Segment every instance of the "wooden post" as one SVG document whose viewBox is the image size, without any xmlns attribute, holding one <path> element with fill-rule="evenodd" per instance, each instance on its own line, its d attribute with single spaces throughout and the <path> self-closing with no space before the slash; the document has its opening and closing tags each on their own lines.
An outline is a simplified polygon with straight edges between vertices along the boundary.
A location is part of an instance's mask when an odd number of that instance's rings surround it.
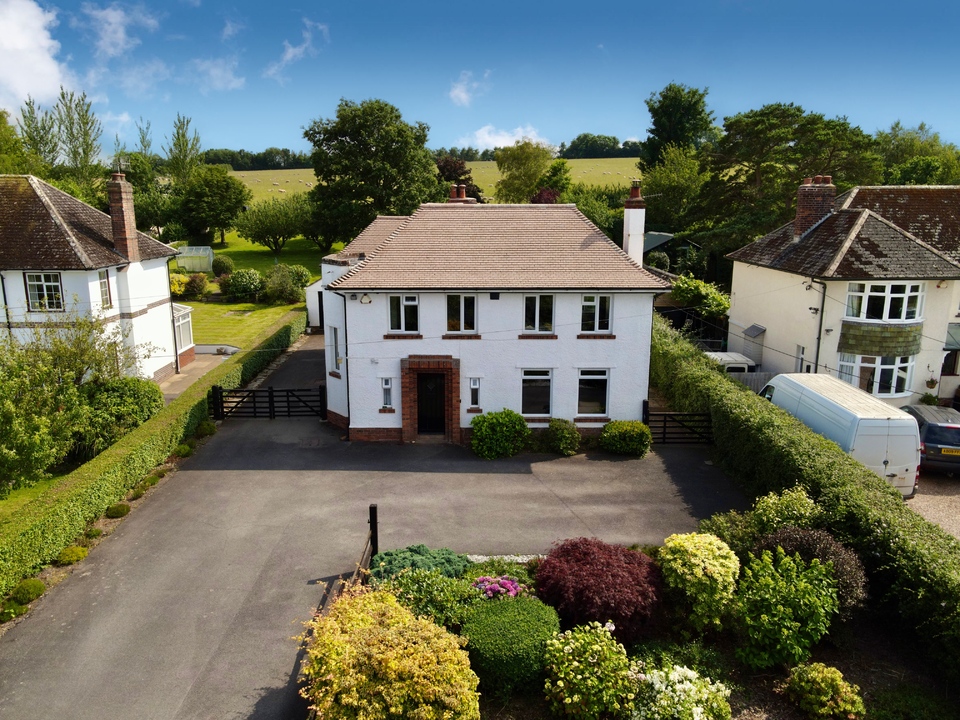
<svg viewBox="0 0 960 720">
<path fill-rule="evenodd" d="M 211 390 L 213 406 L 212 411 L 213 418 L 220 421 L 224 420 L 223 395 L 222 387 L 218 385 L 214 385 Z"/>
<path fill-rule="evenodd" d="M 275 419 L 276 416 L 275 409 L 274 388 L 271 385 L 268 389 L 268 415 L 270 420 Z"/>
<path fill-rule="evenodd" d="M 642 402 L 642 422 L 649 426 L 650 420 L 649 400 L 645 398 Z"/>
<path fill-rule="evenodd" d="M 371 545 L 371 558 L 375 556 L 379 552 L 378 523 L 378 511 L 377 504 L 370 504 L 369 509 L 370 539 Z"/>
</svg>

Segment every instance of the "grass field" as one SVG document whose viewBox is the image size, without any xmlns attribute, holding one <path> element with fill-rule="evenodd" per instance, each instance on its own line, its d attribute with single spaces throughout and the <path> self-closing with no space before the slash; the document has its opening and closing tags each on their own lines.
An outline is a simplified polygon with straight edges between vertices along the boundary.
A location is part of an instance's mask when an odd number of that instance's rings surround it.
<svg viewBox="0 0 960 720">
<path fill-rule="evenodd" d="M 283 196 L 279 191 L 283 189 L 286 193 L 306 191 L 316 180 L 313 169 L 297 169 L 295 170 L 276 170 L 236 172 L 230 173 L 250 187 L 256 201 Z M 637 160 L 633 158 L 611 158 L 607 159 L 584 159 L 568 160 L 573 181 L 594 185 L 604 185 L 613 184 L 628 185 L 631 178 L 638 177 Z M 480 161 L 467 164 L 476 183 L 480 187 L 485 195 L 492 197 L 495 184 L 500 176 L 494 161 Z"/>
<path fill-rule="evenodd" d="M 185 301 L 184 304 L 193 308 L 192 317 L 194 342 L 200 344 L 224 344 L 249 349 L 253 340 L 290 310 L 303 305 L 268 305 L 245 302 L 230 303 Z"/>
</svg>

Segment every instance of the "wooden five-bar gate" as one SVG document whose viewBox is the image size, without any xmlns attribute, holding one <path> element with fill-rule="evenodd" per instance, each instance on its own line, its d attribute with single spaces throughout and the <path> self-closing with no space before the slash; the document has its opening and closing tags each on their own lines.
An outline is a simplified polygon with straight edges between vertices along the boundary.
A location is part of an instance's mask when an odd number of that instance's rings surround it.
<svg viewBox="0 0 960 720">
<path fill-rule="evenodd" d="M 244 389 L 226 390 L 219 386 L 214 386 L 211 390 L 211 412 L 215 420 L 222 420 L 231 417 L 274 419 L 278 417 L 303 417 L 316 416 L 326 420 L 327 411 L 325 386 L 307 389 L 276 389 L 272 387 L 257 389 Z"/>
<path fill-rule="evenodd" d="M 659 412 L 650 412 L 648 403 L 644 400 L 643 409 L 643 420 L 650 428 L 654 444 L 712 444 L 713 440 L 711 416 L 707 413 Z"/>
</svg>

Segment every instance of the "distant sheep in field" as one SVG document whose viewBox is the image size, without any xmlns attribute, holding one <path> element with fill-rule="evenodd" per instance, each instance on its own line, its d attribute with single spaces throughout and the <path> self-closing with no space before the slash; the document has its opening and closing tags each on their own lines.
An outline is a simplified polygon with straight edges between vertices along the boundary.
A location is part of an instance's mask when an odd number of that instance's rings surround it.
<svg viewBox="0 0 960 720">
<path fill-rule="evenodd" d="M 279 182 L 272 182 L 272 185 L 277 186 L 281 185 L 280 184 Z"/>
<path fill-rule="evenodd" d="M 286 193 L 286 190 L 284 189 L 279 189 L 278 192 L 281 193 Z"/>
</svg>

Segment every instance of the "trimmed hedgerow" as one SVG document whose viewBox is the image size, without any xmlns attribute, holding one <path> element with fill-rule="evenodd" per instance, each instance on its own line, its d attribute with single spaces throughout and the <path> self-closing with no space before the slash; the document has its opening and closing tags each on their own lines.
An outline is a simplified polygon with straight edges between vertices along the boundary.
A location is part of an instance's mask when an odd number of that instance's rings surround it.
<svg viewBox="0 0 960 720">
<path fill-rule="evenodd" d="M 649 450 L 652 440 L 652 435 L 649 427 L 640 421 L 632 420 L 616 420 L 605 424 L 602 428 L 599 440 L 600 447 L 605 451 L 617 454 L 632 455 L 643 458 Z"/>
<path fill-rule="evenodd" d="M 614 623 L 614 634 L 622 643 L 634 642 L 649 630 L 659 610 L 662 585 L 661 573 L 655 562 L 642 553 L 596 539 L 583 537 L 564 541 L 553 548 L 540 564 L 536 578 L 537 596 L 555 608 L 567 628 L 593 621 Z"/>
<path fill-rule="evenodd" d="M 471 422 L 472 431 L 471 440 L 471 448 L 477 456 L 487 459 L 495 459 L 513 456 L 525 449 L 530 441 L 531 431 L 523 417 L 514 411 L 505 408 L 501 411 L 488 413 L 474 417 Z"/>
<path fill-rule="evenodd" d="M 712 419 L 716 452 L 724 470 L 756 495 L 801 485 L 822 510 L 821 525 L 860 556 L 870 579 L 871 593 L 881 607 L 896 615 L 899 622 L 915 629 L 918 641 L 925 645 L 935 665 L 954 677 L 960 674 L 955 658 L 960 654 L 960 613 L 956 612 L 956 598 L 960 596 L 960 542 L 910 509 L 896 490 L 830 442 L 767 401 L 715 370 L 699 350 L 655 317 L 651 357 L 651 380 L 678 411 L 710 412 Z"/>
<path fill-rule="evenodd" d="M 427 617 L 437 624 L 456 632 L 462 625 L 470 606 L 481 601 L 479 594 L 469 581 L 445 576 L 439 569 L 407 568 L 384 580 L 374 580 L 374 587 L 392 593 L 402 605 L 419 617 Z"/>
<path fill-rule="evenodd" d="M 100 516 L 104 508 L 122 499 L 148 473 L 167 458 L 175 446 L 192 435 L 199 423 L 209 417 L 208 394 L 211 386 L 217 384 L 227 388 L 238 388 L 250 381 L 302 333 L 306 325 L 306 314 L 302 311 L 291 311 L 250 351 L 236 354 L 206 375 L 148 421 L 128 434 L 95 458 L 67 475 L 57 484 L 12 514 L 0 529 L 0 593 L 8 591 L 22 578 L 32 574 L 54 559 L 59 552 L 83 532 L 88 523 Z"/>
<path fill-rule="evenodd" d="M 558 615 L 554 609 L 533 597 L 521 596 L 496 602 L 482 602 L 471 607 L 464 622 L 461 634 L 466 637 L 471 666 L 479 677 L 483 692 L 504 698 L 516 692 L 542 687 L 544 676 L 544 655 L 546 642 L 560 631 Z"/>
<path fill-rule="evenodd" d="M 822 530 L 785 527 L 772 534 L 764 536 L 756 546 L 753 552 L 758 557 L 765 549 L 774 552 L 778 546 L 789 555 L 798 554 L 807 563 L 817 558 L 822 564 L 831 563 L 833 576 L 836 582 L 840 614 L 845 617 L 849 617 L 853 610 L 863 606 L 867 598 L 867 579 L 863 564 L 855 552 L 838 542 L 829 532 Z"/>
<path fill-rule="evenodd" d="M 302 667 L 306 685 L 300 690 L 317 716 L 330 720 L 386 720 L 390 718 L 419 718 L 423 720 L 479 720 L 478 680 L 461 645 L 464 641 L 424 618 L 417 618 L 388 593 L 359 588 L 346 591 L 333 605 L 329 613 L 315 617 L 307 626 L 310 639 Z"/>
<path fill-rule="evenodd" d="M 405 548 L 378 553 L 371 559 L 370 566 L 371 575 L 375 578 L 388 578 L 407 568 L 413 568 L 431 570 L 436 569 L 446 576 L 459 579 L 470 562 L 466 555 L 460 555 L 447 548 L 432 549 L 423 544 L 409 546 Z"/>
</svg>

